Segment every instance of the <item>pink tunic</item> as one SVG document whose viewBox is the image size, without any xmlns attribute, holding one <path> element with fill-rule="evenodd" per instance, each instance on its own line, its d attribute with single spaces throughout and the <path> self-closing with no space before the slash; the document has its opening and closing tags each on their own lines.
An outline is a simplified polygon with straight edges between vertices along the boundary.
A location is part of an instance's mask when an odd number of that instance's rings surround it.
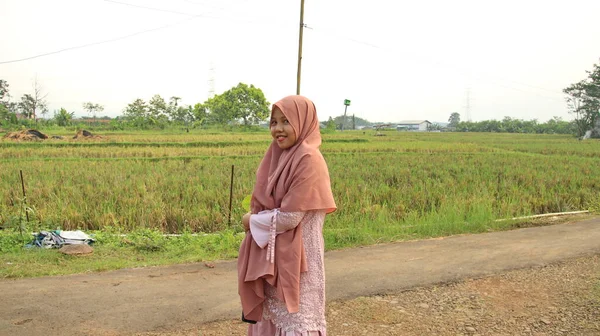
<svg viewBox="0 0 600 336">
<path fill-rule="evenodd" d="M 265 283 L 265 291 L 266 297 L 263 313 L 263 320 L 254 325 L 249 325 L 248 336 L 326 336 L 325 305 L 324 242 L 322 232 L 325 216 L 325 211 L 291 212 L 280 212 L 276 211 L 257 214 L 251 216 L 250 225 L 252 235 L 259 246 L 266 249 L 270 238 L 273 233 L 271 229 L 273 214 L 275 214 L 276 233 L 280 233 L 293 229 L 299 224 L 303 224 L 302 237 L 307 259 L 308 271 L 300 275 L 300 298 L 299 313 L 288 313 L 284 302 L 275 297 L 275 288 Z"/>
</svg>

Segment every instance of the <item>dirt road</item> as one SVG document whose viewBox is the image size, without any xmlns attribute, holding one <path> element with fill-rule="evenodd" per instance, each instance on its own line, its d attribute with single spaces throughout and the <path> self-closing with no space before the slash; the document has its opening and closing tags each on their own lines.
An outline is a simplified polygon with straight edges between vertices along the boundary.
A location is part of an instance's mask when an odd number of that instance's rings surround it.
<svg viewBox="0 0 600 336">
<path fill-rule="evenodd" d="M 236 318 L 239 314 L 239 305 L 236 290 L 235 261 L 217 263 L 215 268 L 207 268 L 202 264 L 123 270 L 105 273 L 31 279 L 0 281 L 0 335 L 64 335 L 66 331 L 73 334 L 102 335 L 124 335 L 149 332 L 167 333 L 196 328 L 203 323 L 221 319 Z M 574 258 L 600 254 L 600 218 L 579 222 L 510 231 L 390 244 L 326 253 L 327 288 L 328 298 L 332 302 L 364 296 L 400 292 L 407 289 L 451 282 L 505 272 L 510 270 L 542 266 Z"/>
</svg>

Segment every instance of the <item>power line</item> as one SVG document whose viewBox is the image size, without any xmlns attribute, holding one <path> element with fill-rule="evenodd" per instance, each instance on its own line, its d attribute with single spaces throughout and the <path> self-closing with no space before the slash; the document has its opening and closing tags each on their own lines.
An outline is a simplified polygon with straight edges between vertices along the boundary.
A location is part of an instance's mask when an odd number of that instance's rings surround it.
<svg viewBox="0 0 600 336">
<path fill-rule="evenodd" d="M 196 14 L 159 8 L 138 5 L 112 0 L 103 0 L 106 2 L 143 9 L 169 13 L 188 16 L 186 19 L 170 24 L 137 32 L 123 36 L 111 39 L 89 43 L 57 50 L 32 56 L 6 61 L 0 61 L 0 65 L 21 62 L 43 57 L 64 52 L 88 47 L 103 44 L 114 42 L 125 39 L 148 33 L 179 25 L 193 19 L 201 17 L 208 18 L 232 21 L 244 22 L 246 23 L 253 24 L 256 22 L 252 22 L 240 20 L 234 20 L 226 18 L 209 15 L 205 13 L 201 14 Z"/>
<path fill-rule="evenodd" d="M 155 11 L 181 15 L 190 16 L 197 16 L 198 14 L 186 12 L 147 6 L 132 4 L 124 2 L 113 0 L 103 0 L 103 1 L 116 4 L 142 9 Z M 201 14 L 204 17 L 216 19 L 233 21 L 249 23 L 256 23 L 254 22 L 237 19 L 233 19 L 221 17 L 207 15 L 205 14 Z M 193 4 L 200 5 L 204 5 L 204 6 L 222 11 L 227 12 L 239 14 L 246 16 L 248 14 L 245 13 L 234 11 L 220 7 L 211 6 L 198 3 Z"/>
<path fill-rule="evenodd" d="M 197 16 L 193 16 L 177 22 L 163 26 L 145 30 L 137 32 L 123 36 L 107 40 L 94 42 L 76 46 L 66 48 L 54 51 L 23 58 L 6 61 L 0 61 L 0 65 L 25 61 L 47 56 L 64 52 L 88 47 L 103 44 L 114 42 L 125 39 L 144 34 L 167 28 L 178 25 L 195 18 L 203 16 L 198 14 Z"/>
<path fill-rule="evenodd" d="M 355 43 L 360 44 L 376 49 L 395 54 L 402 54 L 401 52 L 374 44 L 369 42 L 367 42 L 350 37 L 341 35 L 336 33 L 318 28 L 310 28 L 316 31 L 335 37 L 335 38 L 347 40 Z M 493 77 L 496 77 L 495 84 L 502 87 L 535 95 L 548 99 L 558 100 L 559 98 L 550 97 L 541 95 L 535 92 L 525 91 L 516 87 L 508 86 L 498 83 L 497 80 L 502 80 L 515 83 L 519 85 L 550 92 L 556 94 L 564 95 L 564 93 L 549 89 L 539 87 L 509 79 L 496 76 Z M 430 62 L 438 65 L 438 66 L 454 68 L 464 73 L 470 72 L 469 71 L 456 65 L 442 62 L 425 56 L 412 53 L 412 55 L 420 59 L 427 58 Z M 486 77 L 490 78 L 493 76 L 487 75 L 476 75 L 476 77 L 482 78 Z M 405 50 L 404 53 L 408 53 Z"/>
<path fill-rule="evenodd" d="M 113 0 L 103 0 L 106 2 L 122 5 L 143 9 L 156 11 L 169 13 L 174 14 L 189 16 L 194 16 L 194 14 L 171 10 L 145 6 L 127 3 Z"/>
<path fill-rule="evenodd" d="M 188 18 L 175 23 L 134 33 L 119 37 L 102 41 L 94 42 L 62 49 L 19 59 L 4 61 L 0 61 L 0 65 L 25 61 L 64 52 L 92 46 L 114 42 L 143 34 L 148 33 L 178 25 L 195 18 L 201 17 L 242 22 L 253 24 L 257 22 L 241 20 L 235 20 L 221 17 L 217 17 L 204 14 L 195 14 L 172 10 L 138 5 L 112 0 L 103 0 L 106 2 L 143 9 L 188 16 Z M 393 53 L 399 53 L 398 51 L 360 40 L 354 38 L 333 33 L 318 28 L 316 31 L 330 35 L 340 39 L 348 40 L 355 43 L 364 45 L 373 48 Z M 495 76 L 499 79 L 512 82 L 516 84 L 540 90 L 548 91 L 557 94 L 565 95 L 564 93 L 523 83 Z M 444 63 L 434 59 L 429 58 L 429 61 L 441 66 L 450 67 L 466 72 L 465 70 L 455 65 Z M 513 87 L 500 84 L 496 81 L 496 85 L 510 89 L 520 91 L 527 93 L 532 93 Z M 186 0 L 184 1 L 198 5 L 206 5 Z M 558 99 L 548 97 L 533 93 L 541 97 L 549 99 Z M 413 53 L 413 55 L 422 58 L 428 58 L 421 55 L 417 55 Z M 314 27 L 305 27 L 312 30 Z M 225 11 L 222 7 L 218 9 Z M 266 24 L 274 24 L 268 22 Z M 482 77 L 480 74 L 478 77 Z"/>
</svg>

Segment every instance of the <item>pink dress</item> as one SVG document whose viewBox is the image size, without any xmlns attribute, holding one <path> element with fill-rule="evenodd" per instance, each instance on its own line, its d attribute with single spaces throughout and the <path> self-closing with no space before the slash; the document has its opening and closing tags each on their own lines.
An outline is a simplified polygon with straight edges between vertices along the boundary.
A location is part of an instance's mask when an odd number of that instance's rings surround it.
<svg viewBox="0 0 600 336">
<path fill-rule="evenodd" d="M 253 325 L 249 325 L 248 336 L 326 336 L 325 305 L 324 242 L 322 232 L 326 211 L 289 212 L 280 212 L 276 210 L 263 212 L 251 216 L 250 223 L 250 229 L 255 240 L 261 248 L 266 248 L 273 233 L 272 222 L 276 232 L 280 233 L 293 229 L 299 224 L 303 225 L 302 230 L 302 237 L 307 259 L 308 271 L 300 275 L 300 304 L 298 313 L 289 313 L 284 302 L 275 297 L 275 289 L 265 282 L 265 289 L 266 299 L 264 303 L 263 320 Z"/>
</svg>

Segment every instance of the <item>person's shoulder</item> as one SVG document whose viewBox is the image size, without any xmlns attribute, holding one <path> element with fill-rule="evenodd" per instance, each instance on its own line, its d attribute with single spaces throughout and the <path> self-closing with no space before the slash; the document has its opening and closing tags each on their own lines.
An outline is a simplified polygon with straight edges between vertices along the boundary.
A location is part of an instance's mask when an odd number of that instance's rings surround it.
<svg viewBox="0 0 600 336">
<path fill-rule="evenodd" d="M 301 164 L 308 164 L 323 163 L 324 159 L 322 153 L 318 150 L 311 150 L 309 151 L 305 151 L 301 153 L 298 157 L 298 163 Z"/>
</svg>

